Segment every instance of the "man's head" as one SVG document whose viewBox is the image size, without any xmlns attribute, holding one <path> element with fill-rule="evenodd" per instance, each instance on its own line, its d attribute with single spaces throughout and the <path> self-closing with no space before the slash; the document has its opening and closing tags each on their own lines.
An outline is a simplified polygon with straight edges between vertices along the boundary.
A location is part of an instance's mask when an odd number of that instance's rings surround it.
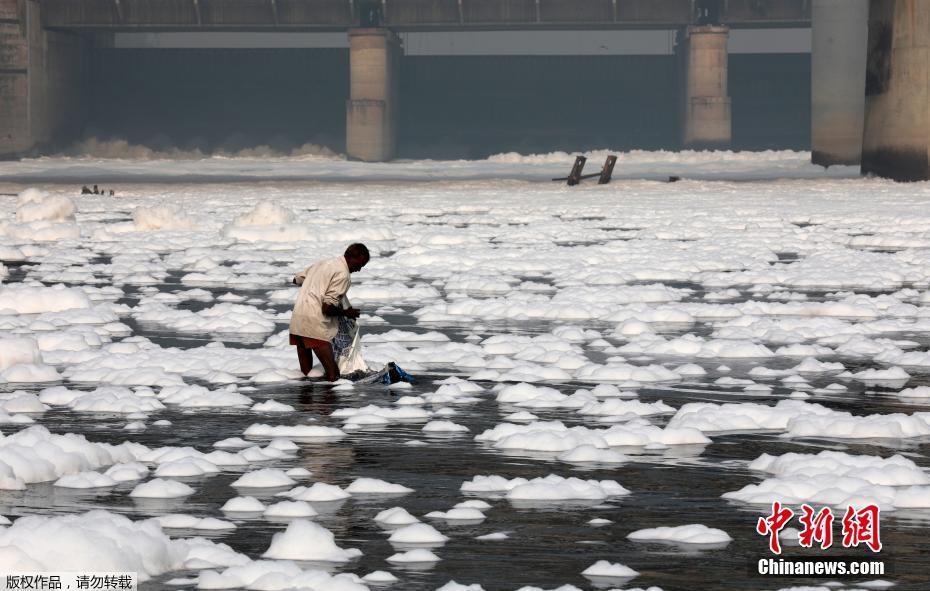
<svg viewBox="0 0 930 591">
<path fill-rule="evenodd" d="M 360 243 L 353 243 L 345 251 L 344 256 L 350 272 L 354 273 L 360 270 L 369 262 L 370 258 L 369 251 L 365 245 Z"/>
</svg>

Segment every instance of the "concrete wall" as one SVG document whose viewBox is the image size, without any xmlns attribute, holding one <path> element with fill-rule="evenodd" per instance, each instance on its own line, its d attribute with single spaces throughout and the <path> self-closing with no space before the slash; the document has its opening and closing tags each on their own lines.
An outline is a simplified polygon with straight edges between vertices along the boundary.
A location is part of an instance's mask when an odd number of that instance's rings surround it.
<svg viewBox="0 0 930 591">
<path fill-rule="evenodd" d="M 923 0 L 871 0 L 869 16 L 869 42 L 866 77 L 866 115 L 863 139 L 862 172 L 904 181 L 930 180 L 930 76 L 930 3 Z"/>
<path fill-rule="evenodd" d="M 811 72 L 812 104 L 811 123 L 812 145 L 812 162 L 825 166 L 838 164 L 855 165 L 860 163 L 865 103 L 865 71 L 867 42 L 868 0 L 814 0 L 812 8 L 812 65 Z"/>
<path fill-rule="evenodd" d="M 680 40 L 680 62 L 682 70 L 681 98 L 683 102 L 681 113 L 682 147 L 695 149 L 728 149 L 731 144 L 731 101 L 728 91 L 728 62 L 727 43 L 729 28 L 721 26 L 691 26 L 686 29 Z"/>
<path fill-rule="evenodd" d="M 223 149 L 231 151 L 263 145 L 285 152 L 305 143 L 323 144 L 339 151 L 344 151 L 345 107 L 349 84 L 348 51 L 344 49 L 116 49 L 99 47 L 92 51 L 91 114 L 85 135 L 105 139 L 120 139 L 158 149 Z"/>
<path fill-rule="evenodd" d="M 386 161 L 393 158 L 396 147 L 396 123 L 399 104 L 398 79 L 401 70 L 402 50 L 398 37 L 388 29 L 378 28 L 360 28 L 349 31 L 350 50 L 349 64 L 350 92 L 347 104 L 346 139 L 346 152 L 349 157 L 367 161 Z"/>
<path fill-rule="evenodd" d="M 673 55 L 653 56 L 405 56 L 399 86 L 401 97 L 397 135 L 399 157 L 477 158 L 504 151 L 536 152 L 584 150 L 600 147 L 616 149 L 675 149 L 679 148 L 677 65 Z M 309 142 L 345 151 L 346 100 L 349 93 L 347 49 L 114 49 L 98 48 L 93 52 L 92 115 L 87 134 L 103 138 L 118 138 L 159 148 L 241 148 L 265 144 L 284 150 Z M 730 54 L 728 90 L 732 100 L 733 149 L 808 149 L 810 128 L 810 56 L 806 54 Z"/>
<path fill-rule="evenodd" d="M 8 157 L 28 152 L 38 146 L 72 138 L 81 131 L 87 114 L 86 86 L 87 60 L 87 42 L 76 34 L 42 30 L 38 3 L 31 0 L 0 0 L 0 19 L 9 19 L 0 23 L 0 157 Z"/>
<path fill-rule="evenodd" d="M 26 34 L 27 30 L 24 13 L 16 0 L 0 0 L 0 40 L 0 157 L 30 148 L 29 103 L 29 50 Z"/>
</svg>

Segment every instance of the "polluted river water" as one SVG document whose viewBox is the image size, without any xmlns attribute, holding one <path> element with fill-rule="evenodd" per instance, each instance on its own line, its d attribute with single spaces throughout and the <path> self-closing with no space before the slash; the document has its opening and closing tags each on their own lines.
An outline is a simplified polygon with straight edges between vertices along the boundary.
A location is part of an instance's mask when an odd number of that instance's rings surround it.
<svg viewBox="0 0 930 591">
<path fill-rule="evenodd" d="M 0 538 L 4 569 L 93 566 L 145 571 L 143 589 L 311 587 L 321 589 L 557 589 L 778 589 L 840 582 L 844 588 L 928 589 L 924 533 L 930 520 L 930 352 L 930 225 L 924 184 L 903 185 L 808 167 L 803 154 L 692 156 L 675 170 L 709 170 L 724 178 L 696 178 L 671 184 L 641 178 L 573 188 L 527 181 L 526 168 L 556 177 L 558 156 L 522 163 L 514 157 L 491 162 L 502 180 L 482 178 L 488 168 L 456 163 L 460 178 L 440 180 L 433 162 L 398 164 L 397 174 L 336 161 L 298 163 L 310 178 L 253 178 L 257 164 L 207 161 L 191 183 L 191 163 L 132 163 L 156 178 L 139 181 L 122 162 L 34 161 L 6 171 L 0 284 L 0 513 L 12 521 Z M 301 378 L 286 336 L 295 271 L 356 241 L 366 242 L 374 256 L 348 292 L 362 316 L 364 355 L 373 367 L 393 360 L 419 379 L 412 387 L 329 385 Z M 837 542 L 830 549 L 802 548 L 784 536 L 784 556 L 880 558 L 894 570 L 881 576 L 850 578 L 764 577 L 754 572 L 757 560 L 773 556 L 755 526 L 774 500 L 835 509 Z M 882 552 L 839 545 L 842 509 L 869 501 L 881 506 Z M 77 196 L 71 185 L 36 180 L 82 178 L 92 164 L 120 182 L 116 196 Z M 640 529 L 688 526 L 665 540 L 629 538 Z M 626 171 L 649 168 L 657 155 L 628 155 Z"/>
</svg>

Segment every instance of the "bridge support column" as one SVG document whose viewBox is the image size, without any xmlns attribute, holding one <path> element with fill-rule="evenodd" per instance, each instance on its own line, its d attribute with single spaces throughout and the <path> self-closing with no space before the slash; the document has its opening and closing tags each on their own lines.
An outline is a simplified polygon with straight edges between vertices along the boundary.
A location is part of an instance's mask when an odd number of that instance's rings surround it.
<svg viewBox="0 0 930 591">
<path fill-rule="evenodd" d="M 347 103 L 346 145 L 348 157 L 364 161 L 387 161 L 393 158 L 396 141 L 396 123 L 398 108 L 398 86 L 399 64 L 402 51 L 400 41 L 394 33 L 385 28 L 361 28 L 349 30 L 350 52 L 350 97 Z"/>
<path fill-rule="evenodd" d="M 860 163 L 865 103 L 865 74 L 868 24 L 868 0 L 814 0 L 812 6 L 812 58 L 811 81 L 812 96 L 811 129 L 812 163 L 824 166 L 839 164 L 855 165 Z"/>
<path fill-rule="evenodd" d="M 868 49 L 865 91 L 865 119 L 862 152 L 862 172 L 902 181 L 930 180 L 930 3 L 923 0 L 870 0 L 869 12 Z"/>
<path fill-rule="evenodd" d="M 85 77 L 87 66 L 86 42 L 80 36 L 42 30 L 38 3 L 33 0 L 0 0 L 0 157 L 11 157 L 26 153 L 40 145 L 64 139 L 80 132 L 86 118 Z"/>
<path fill-rule="evenodd" d="M 682 147 L 686 149 L 729 149 L 731 140 L 731 102 L 727 92 L 728 61 L 727 44 L 729 28 L 725 26 L 703 25 L 687 27 L 680 39 L 678 48 L 682 72 Z"/>
</svg>

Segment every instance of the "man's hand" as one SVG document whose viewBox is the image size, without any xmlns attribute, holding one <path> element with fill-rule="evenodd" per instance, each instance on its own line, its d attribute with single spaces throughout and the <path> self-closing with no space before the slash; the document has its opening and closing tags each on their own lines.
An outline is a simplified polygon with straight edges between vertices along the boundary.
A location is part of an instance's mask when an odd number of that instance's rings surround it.
<svg viewBox="0 0 930 591">
<path fill-rule="evenodd" d="M 357 319 L 360 315 L 360 310 L 352 307 L 346 309 L 327 303 L 323 303 L 322 308 L 323 314 L 327 316 L 336 317 L 342 316 L 353 319 Z"/>
</svg>

